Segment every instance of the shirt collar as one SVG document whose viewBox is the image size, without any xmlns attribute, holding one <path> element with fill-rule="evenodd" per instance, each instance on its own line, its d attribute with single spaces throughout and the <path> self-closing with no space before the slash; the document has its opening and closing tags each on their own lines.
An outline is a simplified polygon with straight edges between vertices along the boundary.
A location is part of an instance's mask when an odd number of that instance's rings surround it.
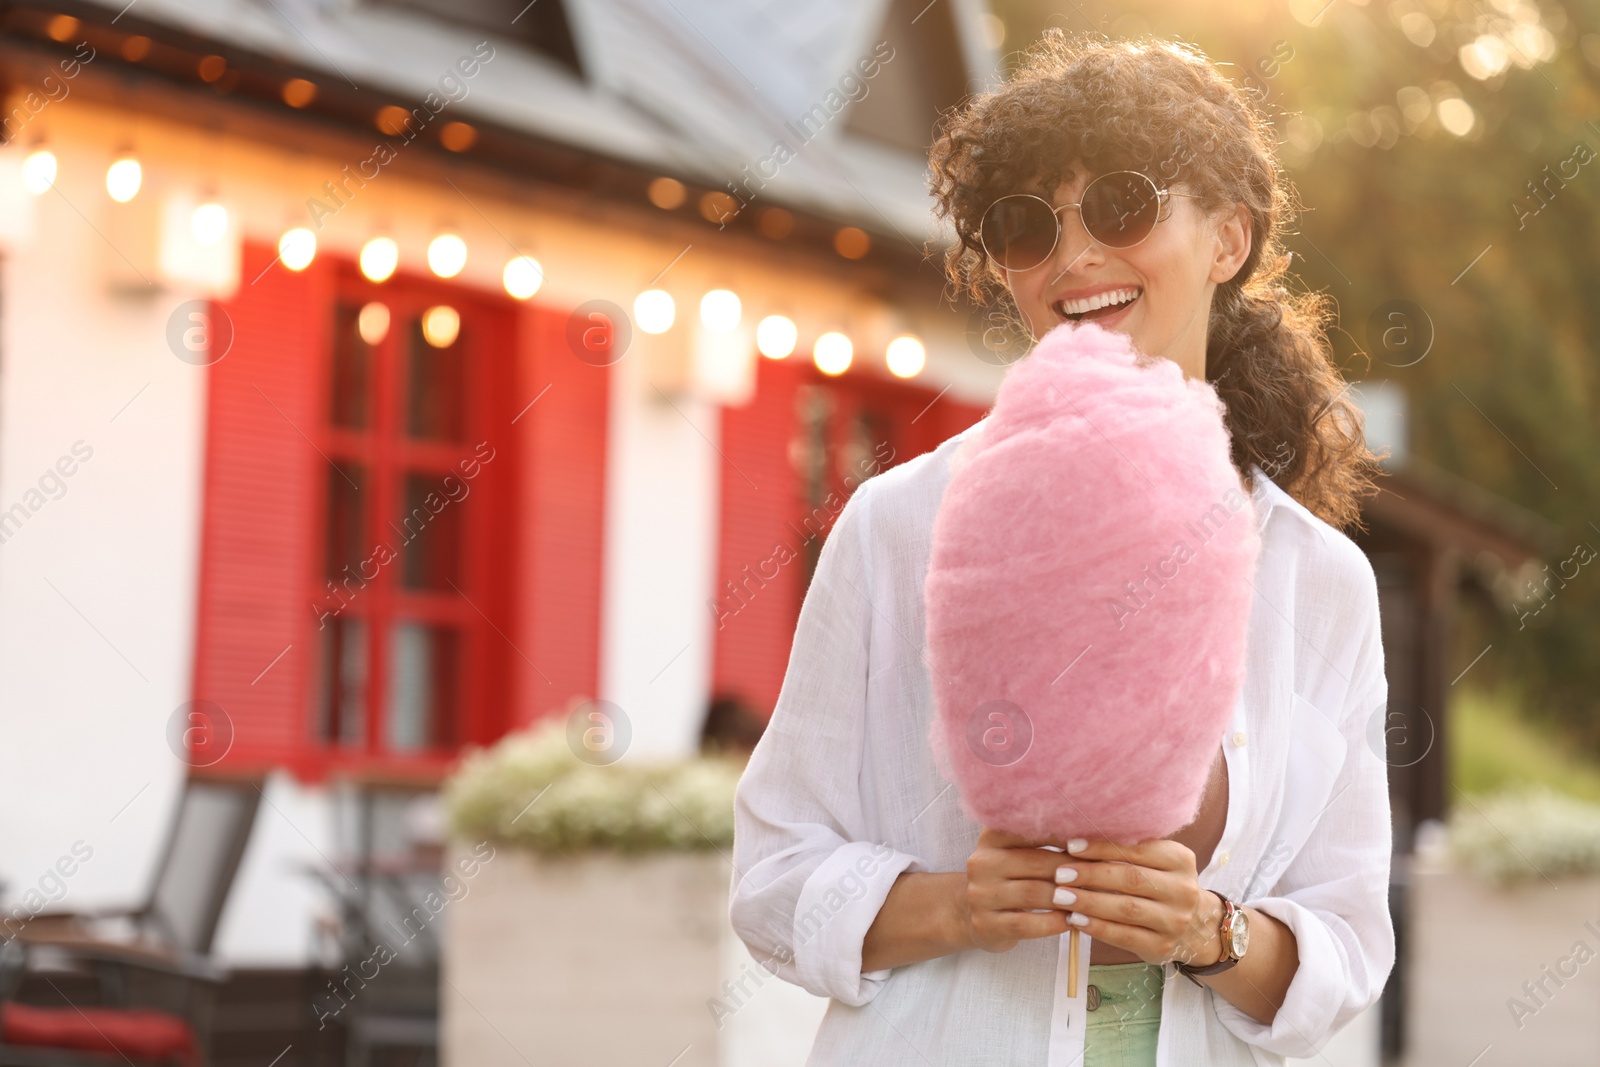
<svg viewBox="0 0 1600 1067">
<path fill-rule="evenodd" d="M 1274 509 L 1282 508 L 1286 514 L 1298 516 L 1302 523 L 1310 528 L 1323 545 L 1329 545 L 1336 531 L 1270 478 L 1258 464 L 1251 463 L 1252 498 L 1256 508 L 1259 528 L 1264 531 L 1268 516 Z"/>
<path fill-rule="evenodd" d="M 1252 499 L 1258 522 L 1258 529 L 1264 529 L 1269 515 L 1283 500 L 1288 499 L 1288 494 L 1269 478 L 1258 464 L 1252 462 L 1250 466 Z"/>
</svg>

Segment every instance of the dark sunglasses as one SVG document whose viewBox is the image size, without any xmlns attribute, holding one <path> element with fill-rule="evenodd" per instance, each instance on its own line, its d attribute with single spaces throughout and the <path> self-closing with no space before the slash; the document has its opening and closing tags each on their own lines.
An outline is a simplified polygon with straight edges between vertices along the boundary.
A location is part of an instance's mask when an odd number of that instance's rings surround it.
<svg viewBox="0 0 1600 1067">
<path fill-rule="evenodd" d="M 1086 231 L 1096 241 L 1109 248 L 1124 249 L 1138 245 L 1152 233 L 1169 196 L 1196 196 L 1159 188 L 1151 177 L 1136 171 L 1114 171 L 1095 177 L 1083 190 L 1081 202 L 1054 208 L 1044 199 L 1034 194 L 1011 194 L 995 200 L 982 217 L 979 234 L 985 253 L 1006 271 L 1026 271 L 1041 265 L 1054 253 L 1061 236 L 1060 211 L 1078 207 Z"/>
</svg>

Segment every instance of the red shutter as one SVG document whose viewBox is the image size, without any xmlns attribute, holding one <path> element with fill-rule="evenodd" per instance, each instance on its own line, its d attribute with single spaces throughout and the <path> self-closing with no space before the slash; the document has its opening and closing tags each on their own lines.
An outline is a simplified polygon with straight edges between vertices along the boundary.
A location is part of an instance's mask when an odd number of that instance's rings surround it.
<svg viewBox="0 0 1600 1067">
<path fill-rule="evenodd" d="M 318 436 L 323 413 L 322 376 L 334 288 L 332 269 L 323 258 L 299 274 L 274 264 L 274 250 L 247 242 L 242 254 L 242 285 L 237 295 L 214 309 L 232 321 L 233 347 L 210 367 L 194 696 L 222 707 L 235 732 L 228 762 L 243 765 L 288 765 L 302 770 L 311 738 L 305 712 L 314 650 L 310 640 L 312 618 L 304 593 L 320 552 L 316 539 L 324 462 L 311 442 Z"/>
<path fill-rule="evenodd" d="M 756 394 L 748 405 L 722 410 L 719 545 L 715 585 L 707 608 L 714 620 L 713 696 L 735 696 L 764 718 L 775 704 L 787 662 L 803 586 L 801 531 L 792 526 L 800 510 L 800 496 L 788 449 L 795 432 L 796 389 L 804 372 L 797 356 L 783 361 L 758 359 Z"/>
<path fill-rule="evenodd" d="M 606 446 L 611 367 L 597 367 L 575 357 L 566 339 L 567 315 L 536 305 L 523 307 L 518 320 L 518 394 L 513 404 L 524 471 L 516 498 L 522 534 L 518 547 L 521 575 L 516 608 L 521 654 L 511 658 L 514 700 L 510 725 L 515 728 L 560 711 L 575 697 L 592 698 L 598 696 Z"/>
</svg>

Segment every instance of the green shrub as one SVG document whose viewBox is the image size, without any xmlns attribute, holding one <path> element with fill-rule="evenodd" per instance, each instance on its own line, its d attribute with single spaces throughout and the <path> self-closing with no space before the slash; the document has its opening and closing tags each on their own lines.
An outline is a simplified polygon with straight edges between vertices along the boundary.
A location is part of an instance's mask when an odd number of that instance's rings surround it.
<svg viewBox="0 0 1600 1067">
<path fill-rule="evenodd" d="M 1600 804 L 1600 763 L 1585 753 L 1579 739 L 1565 735 L 1522 710 L 1536 700 L 1509 686 L 1494 692 L 1470 688 L 1463 682 L 1462 691 L 1453 696 L 1449 710 L 1452 781 L 1468 794 L 1495 794 L 1520 784 L 1545 784 L 1562 793 Z"/>
<path fill-rule="evenodd" d="M 1448 852 L 1458 863 L 1501 885 L 1573 874 L 1600 873 L 1600 805 L 1564 795 L 1542 785 L 1524 785 L 1456 804 L 1451 814 L 1447 836 Z"/>
<path fill-rule="evenodd" d="M 587 849 L 612 849 L 630 853 L 665 850 L 724 849 L 732 845 L 734 789 L 745 764 L 733 757 L 705 756 L 669 762 L 624 759 L 608 766 L 594 766 L 578 758 L 568 744 L 564 716 L 553 716 L 530 730 L 507 735 L 490 749 L 472 751 L 444 787 L 444 800 L 453 832 L 463 838 L 494 841 L 544 854 L 568 854 Z"/>
</svg>

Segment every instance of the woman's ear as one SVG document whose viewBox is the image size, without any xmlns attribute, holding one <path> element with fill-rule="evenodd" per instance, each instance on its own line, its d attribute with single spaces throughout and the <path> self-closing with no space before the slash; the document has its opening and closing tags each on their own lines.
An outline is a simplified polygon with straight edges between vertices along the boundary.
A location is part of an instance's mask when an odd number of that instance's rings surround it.
<svg viewBox="0 0 1600 1067">
<path fill-rule="evenodd" d="M 1247 205 L 1239 204 L 1231 215 L 1224 216 L 1218 221 L 1213 262 L 1209 274 L 1209 279 L 1216 284 L 1226 283 L 1236 276 L 1250 254 L 1252 242 L 1251 216 Z"/>
</svg>

